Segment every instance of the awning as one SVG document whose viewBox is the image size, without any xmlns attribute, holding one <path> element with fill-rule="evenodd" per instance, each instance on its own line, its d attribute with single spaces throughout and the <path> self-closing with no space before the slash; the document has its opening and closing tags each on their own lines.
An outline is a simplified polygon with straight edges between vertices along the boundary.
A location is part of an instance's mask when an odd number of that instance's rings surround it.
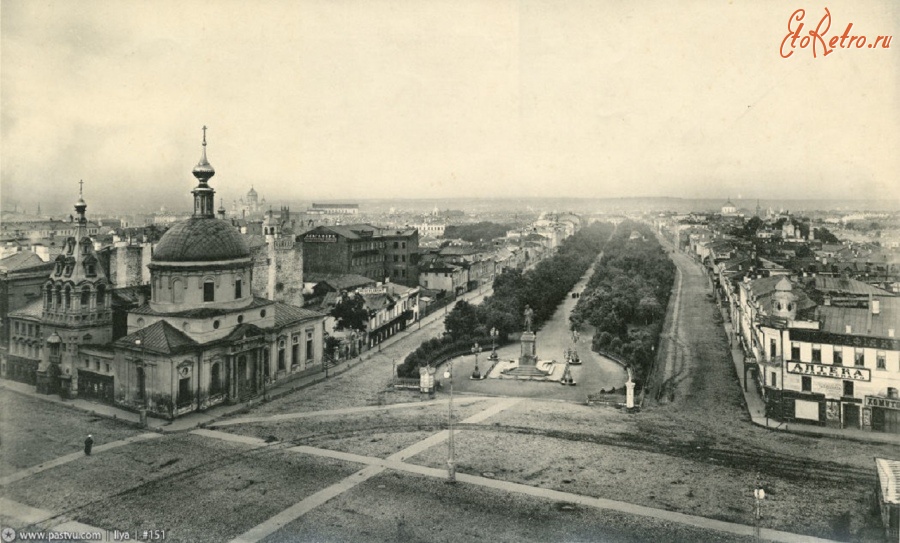
<svg viewBox="0 0 900 543">
<path fill-rule="evenodd" d="M 882 503 L 889 504 L 900 504 L 900 473 L 900 461 L 878 458 L 875 459 L 879 480 L 882 499 Z"/>
</svg>

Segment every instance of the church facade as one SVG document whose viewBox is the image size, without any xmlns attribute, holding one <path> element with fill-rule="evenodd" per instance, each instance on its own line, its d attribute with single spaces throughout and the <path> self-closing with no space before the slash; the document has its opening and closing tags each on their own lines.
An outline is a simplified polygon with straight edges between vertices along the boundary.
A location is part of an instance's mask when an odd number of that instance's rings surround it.
<svg viewBox="0 0 900 543">
<path fill-rule="evenodd" d="M 193 189 L 194 215 L 173 225 L 155 246 L 149 266 L 151 297 L 127 314 L 127 334 L 113 341 L 108 280 L 97 261 L 90 238 L 79 234 L 69 240 L 44 290 L 44 307 L 41 322 L 46 344 L 37 377 L 39 391 L 73 397 L 81 394 L 168 419 L 223 403 L 241 402 L 263 393 L 269 384 L 322 368 L 325 314 L 254 295 L 251 251 L 243 237 L 229 222 L 215 217 L 214 192 L 208 181 L 216 174 L 206 157 L 205 129 L 201 160 L 192 172 L 199 184 Z M 79 223 L 84 224 L 84 203 L 82 199 L 75 205 Z"/>
</svg>

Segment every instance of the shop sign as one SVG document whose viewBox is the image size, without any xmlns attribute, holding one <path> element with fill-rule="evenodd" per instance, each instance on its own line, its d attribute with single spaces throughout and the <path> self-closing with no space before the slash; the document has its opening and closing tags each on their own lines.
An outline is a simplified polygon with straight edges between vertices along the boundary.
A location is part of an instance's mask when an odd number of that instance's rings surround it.
<svg viewBox="0 0 900 543">
<path fill-rule="evenodd" d="M 323 243 L 337 243 L 337 235 L 332 233 L 309 233 L 304 237 L 304 241 L 308 242 Z"/>
<path fill-rule="evenodd" d="M 788 363 L 787 369 L 788 373 L 851 380 L 870 381 L 870 370 L 863 368 L 838 366 L 808 363 L 795 363 Z"/>
<path fill-rule="evenodd" d="M 865 406 L 870 407 L 876 407 L 892 409 L 896 410 L 900 410 L 900 399 L 892 399 L 868 396 L 865 396 Z"/>
</svg>

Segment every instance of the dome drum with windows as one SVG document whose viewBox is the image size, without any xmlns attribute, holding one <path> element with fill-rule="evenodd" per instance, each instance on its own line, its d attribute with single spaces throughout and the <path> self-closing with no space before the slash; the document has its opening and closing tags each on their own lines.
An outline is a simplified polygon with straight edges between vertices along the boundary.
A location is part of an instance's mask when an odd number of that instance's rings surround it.
<svg viewBox="0 0 900 543">
<path fill-rule="evenodd" d="M 200 184 L 192 191 L 194 198 L 194 216 L 170 226 L 154 249 L 150 265 L 152 293 L 151 309 L 162 312 L 175 312 L 198 306 L 222 309 L 240 308 L 250 304 L 253 299 L 249 287 L 252 267 L 249 247 L 237 230 L 229 222 L 215 217 L 214 206 L 214 189 L 207 184 L 215 172 L 206 155 L 206 127 L 204 127 L 201 159 L 192 172 Z"/>
</svg>

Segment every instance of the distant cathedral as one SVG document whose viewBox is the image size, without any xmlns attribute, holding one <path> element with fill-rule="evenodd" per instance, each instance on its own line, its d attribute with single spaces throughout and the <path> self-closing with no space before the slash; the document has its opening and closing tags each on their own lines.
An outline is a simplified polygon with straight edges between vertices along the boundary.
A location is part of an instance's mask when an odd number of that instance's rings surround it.
<svg viewBox="0 0 900 543">
<path fill-rule="evenodd" d="M 265 210 L 266 202 L 265 198 L 260 199 L 258 194 L 252 186 L 246 195 L 246 202 L 244 197 L 232 202 L 232 216 L 244 218 L 248 215 L 257 214 Z"/>
</svg>

